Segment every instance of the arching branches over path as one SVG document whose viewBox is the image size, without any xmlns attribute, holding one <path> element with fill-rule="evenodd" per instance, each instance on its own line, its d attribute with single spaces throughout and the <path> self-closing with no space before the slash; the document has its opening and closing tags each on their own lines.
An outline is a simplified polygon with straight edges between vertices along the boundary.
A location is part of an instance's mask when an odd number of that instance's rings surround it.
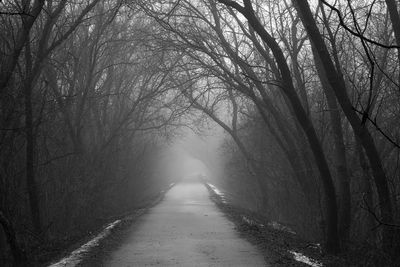
<svg viewBox="0 0 400 267">
<path fill-rule="evenodd" d="M 387 47 L 369 42 L 367 38 L 389 44 L 393 41 L 392 29 L 388 28 L 390 21 L 389 15 L 382 17 L 386 6 L 382 1 L 377 8 L 375 2 L 361 6 L 356 2 L 349 7 L 348 16 L 338 19 L 335 12 L 322 4 L 314 6 L 310 18 L 322 25 L 328 41 L 327 54 L 320 54 L 321 45 L 316 45 L 307 27 L 303 27 L 304 21 L 289 0 L 282 3 L 240 1 L 202 1 L 196 4 L 185 1 L 161 7 L 143 3 L 146 13 L 156 20 L 167 33 L 159 39 L 181 57 L 177 74 L 187 71 L 194 81 L 199 81 L 194 91 L 202 92 L 209 89 L 206 80 L 210 77 L 223 83 L 226 91 L 233 90 L 242 98 L 250 101 L 293 170 L 292 176 L 302 188 L 310 203 L 317 202 L 312 190 L 308 191 L 314 167 L 318 169 L 320 179 L 316 186 L 323 185 L 323 193 L 328 229 L 321 230 L 327 234 L 327 248 L 332 251 L 338 251 L 339 238 L 346 247 L 351 221 L 352 201 L 362 201 L 350 194 L 358 189 L 349 187 L 357 182 L 349 180 L 359 171 L 353 166 L 346 166 L 348 162 L 357 157 L 350 147 L 355 144 L 351 134 L 364 138 L 364 145 L 380 196 L 378 213 L 385 214 L 383 204 L 387 206 L 396 189 L 389 190 L 388 179 L 393 179 L 396 167 L 382 161 L 385 150 L 389 151 L 392 164 L 397 152 L 388 142 L 396 143 L 399 128 L 393 123 L 398 117 L 388 103 L 398 98 L 395 88 L 397 84 L 393 78 L 400 66 L 393 58 L 396 46 Z M 332 84 L 331 76 L 324 66 L 324 60 L 332 58 L 334 70 L 344 83 L 344 91 Z M 349 29 L 355 28 L 361 36 L 342 28 L 340 23 L 349 23 Z M 349 5 L 338 3 L 338 9 L 341 13 Z M 386 145 L 384 149 L 378 149 L 375 142 Z M 370 12 L 367 17 L 361 17 L 363 10 Z M 378 125 L 378 119 L 382 121 L 383 127 L 372 127 Z M 239 119 L 239 124 L 245 123 L 244 116 Z M 393 135 L 389 134 L 391 127 L 396 128 Z M 332 223 L 339 213 L 339 221 Z M 339 237 L 335 232 L 340 227 Z M 387 177 L 385 167 L 391 175 Z M 356 217 L 355 226 L 360 223 Z M 396 111 L 399 104 L 394 104 Z"/>
<path fill-rule="evenodd" d="M 37 248 L 46 249 L 43 244 L 61 241 L 67 235 L 81 237 L 90 231 L 101 226 L 106 218 L 126 212 L 151 190 L 163 184 L 152 180 L 150 166 L 151 160 L 160 145 L 161 136 L 173 129 L 182 126 L 181 119 L 186 110 L 176 105 L 176 95 L 172 92 L 171 75 L 176 60 L 164 51 L 151 49 L 152 33 L 149 18 L 138 9 L 136 5 L 129 6 L 123 1 L 23 1 L 24 14 L 10 15 L 19 12 L 19 6 L 7 1 L 1 1 L 0 8 L 10 12 L 0 13 L 0 53 L 6 64 L 0 66 L 1 91 L 0 96 L 0 210 L 4 213 L 3 228 L 13 229 L 24 250 L 34 255 Z M 8 246 L 17 256 L 18 250 L 11 232 Z M 2 262 L 3 251 L 0 251 L 0 266 Z M 25 38 L 20 43 L 20 36 Z M 92 216 L 87 216 L 89 209 Z"/>
<path fill-rule="evenodd" d="M 354 132 L 361 142 L 366 152 L 373 174 L 376 187 L 378 192 L 379 202 L 381 212 L 382 220 L 390 224 L 393 222 L 393 212 L 387 179 L 379 154 L 373 139 L 365 123 L 359 118 L 350 101 L 347 95 L 347 89 L 346 84 L 342 76 L 337 71 L 334 65 L 327 48 L 314 20 L 309 6 L 306 1 L 293 1 L 296 8 L 309 35 L 311 41 L 316 48 L 318 56 L 321 61 L 326 75 L 323 79 L 327 79 L 343 111 L 351 125 Z M 383 234 L 383 245 L 388 251 L 393 245 L 393 233 L 391 227 L 384 227 Z"/>
<path fill-rule="evenodd" d="M 337 206 L 334 186 L 331 174 L 320 142 L 311 121 L 309 120 L 297 94 L 292 81 L 292 76 L 284 55 L 278 44 L 275 40 L 265 29 L 260 22 L 255 13 L 252 5 L 249 0 L 244 0 L 244 7 L 233 1 L 228 1 L 220 0 L 218 1 L 237 10 L 247 19 L 250 25 L 254 30 L 268 46 L 271 50 L 277 63 L 280 72 L 280 76 L 282 84 L 281 88 L 290 102 L 299 123 L 303 129 L 307 137 L 316 162 L 318 167 L 324 188 L 327 206 L 327 218 L 328 222 L 327 237 L 327 247 L 328 251 L 333 252 L 339 251 L 339 240 L 337 226 Z"/>
</svg>

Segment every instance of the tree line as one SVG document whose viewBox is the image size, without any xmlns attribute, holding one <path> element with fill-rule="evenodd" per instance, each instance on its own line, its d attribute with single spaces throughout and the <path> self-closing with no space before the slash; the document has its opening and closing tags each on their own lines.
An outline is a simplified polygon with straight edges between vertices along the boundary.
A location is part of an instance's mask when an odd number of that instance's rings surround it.
<svg viewBox="0 0 400 267">
<path fill-rule="evenodd" d="M 36 260 L 46 259 L 58 249 L 64 248 L 115 217 L 125 213 L 142 204 L 145 199 L 161 190 L 169 181 L 155 178 L 151 165 L 162 146 L 166 129 L 175 121 L 180 111 L 170 109 L 172 98 L 168 96 L 168 85 L 164 82 L 170 75 L 170 66 L 162 63 L 165 52 L 151 49 L 149 35 L 152 26 L 136 5 L 130 5 L 123 1 L 35 1 L 1 1 L 0 6 L 0 52 L 1 56 L 0 81 L 0 223 L 1 227 L 0 242 L 0 265 L 5 266 L 14 259 L 14 265 L 23 265 Z"/>
<path fill-rule="evenodd" d="M 381 248 L 384 254 L 396 257 L 398 249 L 398 220 L 399 92 L 399 35 L 398 31 L 399 7 L 395 1 L 320 1 L 316 3 L 304 1 L 232 1 L 228 0 L 191 2 L 182 0 L 158 5 L 146 4 L 145 11 L 158 22 L 165 35 L 157 34 L 165 46 L 165 39 L 182 64 L 176 68 L 176 84 L 194 109 L 201 111 L 225 130 L 229 137 L 224 148 L 228 158 L 226 167 L 231 185 L 241 179 L 244 183 L 234 186 L 238 191 L 243 184 L 254 184 L 248 196 L 257 192 L 257 207 L 271 218 L 295 222 L 296 227 L 307 233 L 314 232 L 309 228 L 318 229 L 312 236 L 320 236 L 328 252 L 336 253 L 365 238 L 370 245 Z"/>
<path fill-rule="evenodd" d="M 0 76 L 1 126 L 0 221 L 15 259 L 19 258 L 20 248 L 50 240 L 58 242 L 79 223 L 86 230 L 95 224 L 95 219 L 85 216 L 86 210 L 95 210 L 98 217 L 114 216 L 127 210 L 134 191 L 139 195 L 150 185 L 149 165 L 166 135 L 183 126 L 200 127 L 211 120 L 228 134 L 221 149 L 225 162 L 224 184 L 237 196 L 238 203 L 263 214 L 270 219 L 287 223 L 308 239 L 323 241 L 326 252 L 337 253 L 362 242 L 381 250 L 382 256 L 396 258 L 399 250 L 399 146 L 400 24 L 399 7 L 395 0 L 375 1 L 234 1 L 230 0 L 128 1 L 33 1 L 1 1 L 1 63 Z"/>
</svg>

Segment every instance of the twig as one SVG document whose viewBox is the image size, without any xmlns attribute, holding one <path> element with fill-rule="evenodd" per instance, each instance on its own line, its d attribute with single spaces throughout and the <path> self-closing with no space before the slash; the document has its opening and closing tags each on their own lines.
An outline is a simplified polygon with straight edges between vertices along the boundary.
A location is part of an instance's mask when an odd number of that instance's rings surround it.
<svg viewBox="0 0 400 267">
<path fill-rule="evenodd" d="M 353 110 L 365 117 L 365 119 L 372 123 L 372 124 L 376 129 L 379 132 L 391 143 L 397 148 L 400 149 L 400 145 L 385 133 L 378 125 L 375 120 L 372 120 L 365 112 L 357 110 L 354 106 L 353 109 Z"/>
<path fill-rule="evenodd" d="M 374 218 L 378 223 L 379 224 L 372 229 L 375 229 L 383 225 L 384 226 L 386 226 L 396 228 L 400 228 L 400 225 L 396 224 L 388 223 L 384 222 L 378 217 L 374 211 L 372 211 L 371 207 L 369 207 L 365 198 L 366 194 L 363 194 L 363 201 L 365 205 L 365 207 L 361 205 L 359 206 L 363 209 L 369 212 Z"/>
<path fill-rule="evenodd" d="M 324 0 L 320 0 L 323 4 L 327 6 L 336 13 L 339 19 L 339 23 L 345 30 L 349 32 L 353 35 L 358 37 L 369 43 L 388 49 L 400 49 L 400 46 L 396 45 L 388 45 L 382 44 L 378 42 L 368 38 L 354 31 L 347 26 L 346 25 L 344 21 L 340 11 L 335 7 Z"/>
</svg>

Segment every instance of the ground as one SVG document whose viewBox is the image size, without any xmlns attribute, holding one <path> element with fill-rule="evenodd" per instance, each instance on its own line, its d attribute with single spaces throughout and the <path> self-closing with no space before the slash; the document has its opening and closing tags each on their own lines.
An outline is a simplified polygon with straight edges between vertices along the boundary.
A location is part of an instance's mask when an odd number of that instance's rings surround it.
<svg viewBox="0 0 400 267">
<path fill-rule="evenodd" d="M 120 238 L 114 238 L 114 242 L 109 241 L 108 252 L 101 257 L 93 255 L 81 262 L 81 266 L 95 265 L 112 266 L 151 266 L 155 265 L 164 266 L 266 266 L 262 255 L 258 248 L 239 236 L 233 223 L 227 219 L 224 215 L 210 199 L 208 190 L 203 184 L 191 182 L 189 183 L 181 183 L 173 187 L 159 204 L 151 208 L 126 229 L 122 230 L 124 237 L 119 233 Z"/>
<path fill-rule="evenodd" d="M 218 189 L 210 184 L 197 182 L 189 182 L 175 185 L 161 198 L 145 209 L 141 209 L 120 220 L 96 246 L 76 257 L 74 263 L 56 266 L 194 266 L 349 266 L 339 258 L 324 255 L 318 247 L 303 240 L 293 233 L 284 228 L 278 230 L 276 225 L 272 225 L 256 214 L 252 213 L 229 204 Z"/>
</svg>

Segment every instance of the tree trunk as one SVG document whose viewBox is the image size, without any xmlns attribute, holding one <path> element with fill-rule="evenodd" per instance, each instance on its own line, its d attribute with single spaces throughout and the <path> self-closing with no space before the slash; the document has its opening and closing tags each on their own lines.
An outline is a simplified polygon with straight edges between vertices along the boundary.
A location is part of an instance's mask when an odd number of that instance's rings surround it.
<svg viewBox="0 0 400 267">
<path fill-rule="evenodd" d="M 334 144 L 334 154 L 339 185 L 340 190 L 339 195 L 339 234 L 341 239 L 345 241 L 348 239 L 351 222 L 351 208 L 350 185 L 346 156 L 340 113 L 334 93 L 327 80 L 321 62 L 314 46 L 312 44 L 312 49 L 315 60 L 316 67 L 327 101 L 331 120 Z"/>
<path fill-rule="evenodd" d="M 373 194 L 371 186 L 369 179 L 369 167 L 363 151 L 362 146 L 360 142 L 356 136 L 355 138 L 355 146 L 356 150 L 355 153 L 357 154 L 360 167 L 361 167 L 362 175 L 361 180 L 363 196 L 362 205 L 367 206 L 367 209 L 373 207 L 374 203 L 373 198 Z M 367 219 L 366 226 L 365 225 L 366 231 L 371 231 L 373 240 L 376 241 L 377 239 L 376 230 L 372 231 L 370 230 L 375 228 L 376 223 L 374 218 L 372 214 L 367 211 L 365 211 Z"/>
<path fill-rule="evenodd" d="M 230 85 L 253 100 L 264 122 L 265 122 L 271 133 L 276 139 L 278 145 L 283 151 L 293 170 L 294 176 L 301 188 L 310 207 L 316 206 L 316 194 L 308 172 L 301 172 L 302 166 L 301 161 L 301 157 L 297 151 L 297 147 L 290 134 L 290 131 L 282 117 L 266 93 L 266 89 L 262 83 L 258 79 L 257 75 L 239 55 L 237 55 L 223 35 L 223 31 L 220 24 L 220 19 L 217 12 L 216 6 L 213 6 L 212 11 L 215 23 L 215 30 L 219 37 L 222 45 L 225 50 L 239 67 L 250 77 L 251 77 L 261 97 L 256 96 L 252 88 L 246 86 L 245 81 L 244 83 L 238 74 L 235 78 L 239 85 L 233 84 Z M 281 137 L 271 124 L 264 111 L 265 108 L 270 113 L 274 119 Z M 252 40 L 257 49 L 260 49 L 261 45 L 255 37 Z M 306 97 L 303 104 L 308 105 Z M 265 51 L 260 51 L 260 54 L 265 55 Z M 236 73 L 239 74 L 239 70 L 236 66 Z M 286 147 L 282 141 L 282 140 L 286 141 Z M 279 72 L 275 74 L 279 77 Z M 305 87 L 304 90 L 299 90 L 305 92 Z"/>
<path fill-rule="evenodd" d="M 26 58 L 26 77 L 23 86 L 25 113 L 26 156 L 25 166 L 26 168 L 26 183 L 29 201 L 32 223 L 35 231 L 39 234 L 41 233 L 41 223 L 40 210 L 37 186 L 35 179 L 35 138 L 33 122 L 32 92 L 32 84 L 33 80 L 32 71 L 32 61 L 30 48 L 30 44 L 28 43 L 25 48 Z"/>
<path fill-rule="evenodd" d="M 220 0 L 219 1 L 234 8 L 244 15 L 253 29 L 270 48 L 276 60 L 280 73 L 282 81 L 282 89 L 292 107 L 297 120 L 301 126 L 306 135 L 312 152 L 319 171 L 322 184 L 323 185 L 327 217 L 326 250 L 331 253 L 336 253 L 340 250 L 339 245 L 339 241 L 337 227 L 337 211 L 336 194 L 328 164 L 314 127 L 307 115 L 297 94 L 293 85 L 292 76 L 284 55 L 276 40 L 267 32 L 258 19 L 255 14 L 252 6 L 249 0 L 244 1 L 245 6 L 243 7 L 235 2 Z"/>
<path fill-rule="evenodd" d="M 377 189 L 381 214 L 381 219 L 384 224 L 388 224 L 393 223 L 393 215 L 389 189 L 385 172 L 384 172 L 380 157 L 373 139 L 365 124 L 361 120 L 355 112 L 351 103 L 347 95 L 347 91 L 344 79 L 337 72 L 331 59 L 329 52 L 319 31 L 307 1 L 301 0 L 292 0 L 299 14 L 310 39 L 313 44 L 317 49 L 318 54 L 325 72 L 326 78 L 334 91 L 335 95 L 354 131 L 362 144 L 368 158 L 372 170 L 375 183 Z M 383 226 L 383 246 L 385 250 L 390 251 L 392 246 L 393 237 L 391 228 L 387 226 Z"/>
<path fill-rule="evenodd" d="M 17 239 L 16 234 L 12 225 L 10 222 L 0 210 L 0 224 L 2 227 L 6 236 L 7 241 L 10 247 L 13 258 L 13 266 L 17 267 L 21 266 L 26 266 L 27 262 L 26 256 L 24 252 L 18 243 Z"/>
</svg>

